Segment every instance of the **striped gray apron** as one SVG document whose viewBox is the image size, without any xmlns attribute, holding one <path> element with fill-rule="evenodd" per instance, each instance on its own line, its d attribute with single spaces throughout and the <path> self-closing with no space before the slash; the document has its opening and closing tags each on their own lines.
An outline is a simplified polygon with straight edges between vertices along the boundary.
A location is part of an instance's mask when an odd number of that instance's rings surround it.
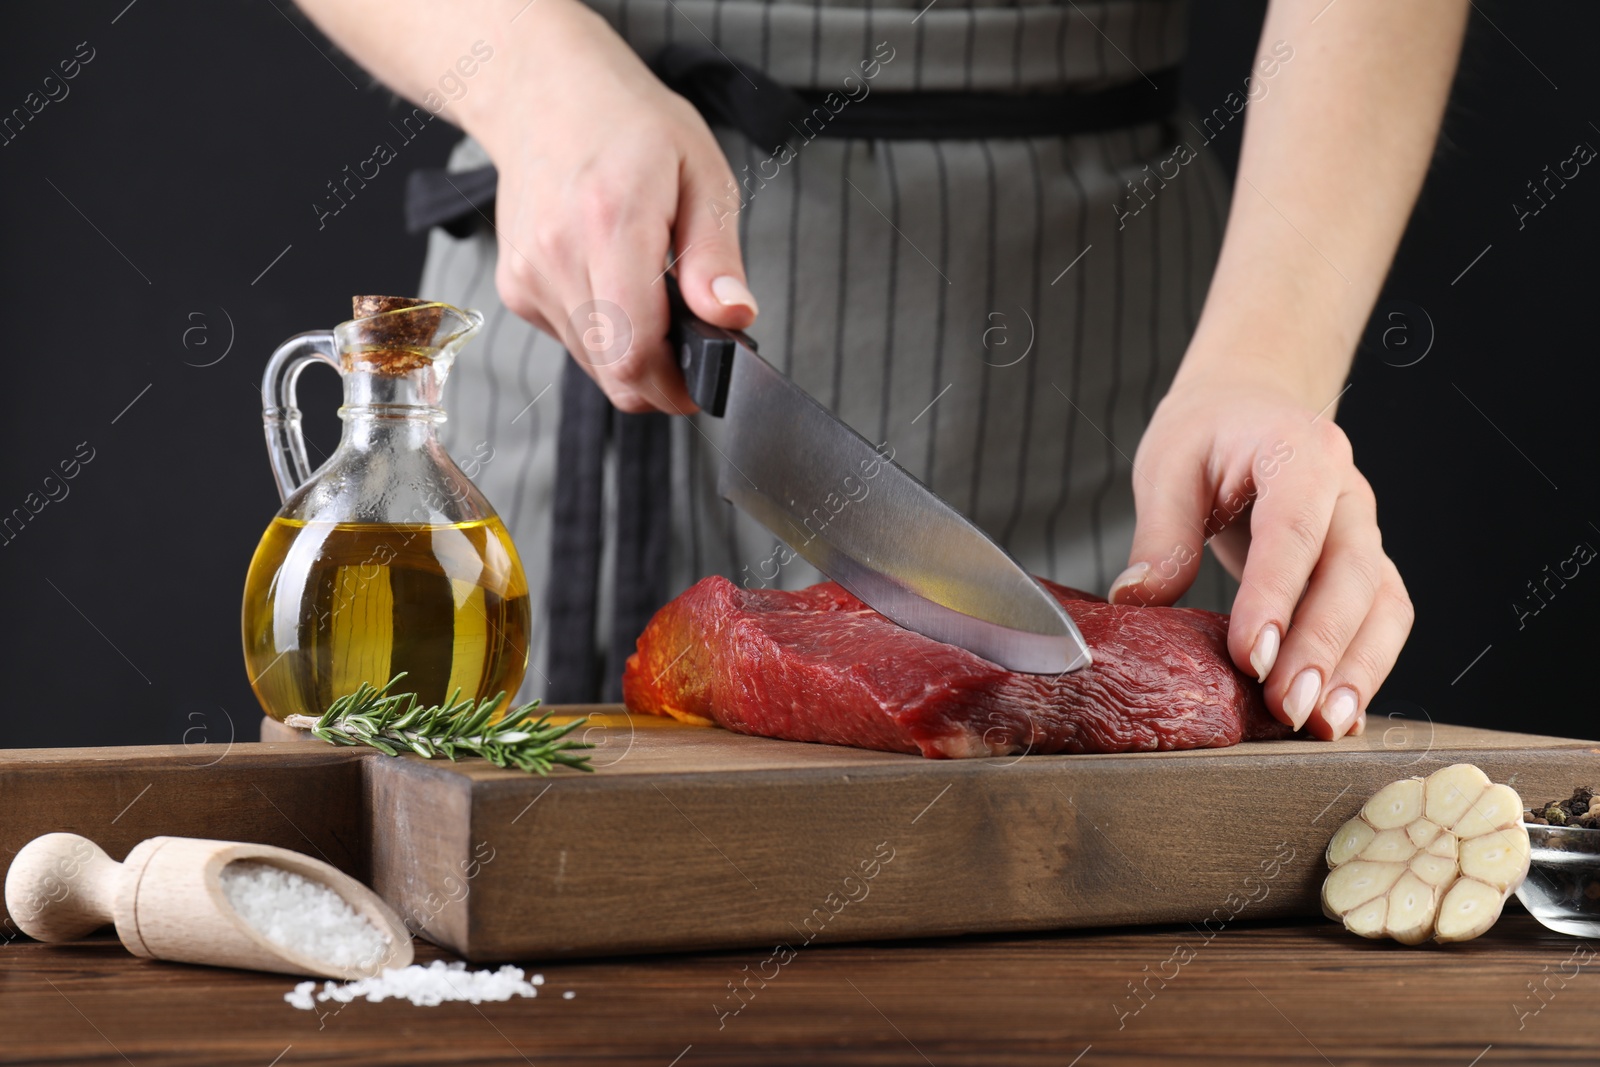
<svg viewBox="0 0 1600 1067">
<path fill-rule="evenodd" d="M 763 310 L 752 332 L 768 360 L 988 531 L 1033 573 L 1101 593 L 1125 564 L 1134 526 L 1130 457 L 1192 334 L 1220 243 L 1228 193 L 1221 169 L 1183 125 L 1158 122 L 1100 134 L 975 140 L 810 140 L 782 167 L 737 132 L 717 129 L 720 144 L 748 196 L 737 222 L 750 285 Z M 894 52 L 872 83 L 872 91 L 1057 91 L 1117 85 L 1180 62 L 1184 39 L 1182 0 L 1087 0 L 1067 4 L 885 0 L 872 5 L 716 0 L 589 0 L 642 56 L 674 41 L 705 43 L 798 89 L 837 89 L 886 43 Z M 509 312 L 495 294 L 495 236 L 485 229 L 460 239 L 432 230 L 420 293 L 486 313 L 486 327 L 455 365 L 447 392 L 446 447 L 459 460 L 483 455 L 472 476 L 511 528 L 527 572 L 536 613 L 522 700 L 545 695 L 560 379 L 567 356 L 561 346 Z M 672 420 L 669 596 L 712 573 L 752 586 L 797 588 L 821 579 L 802 559 L 784 563 L 773 536 L 715 494 L 721 428 L 717 419 Z M 1236 587 L 1210 556 L 1184 604 L 1226 611 Z M 612 531 L 617 495 L 614 456 L 606 455 L 603 531 Z M 452 171 L 488 163 L 481 146 L 467 138 L 451 154 Z M 605 634 L 615 568 L 601 570 L 598 625 Z M 1172 177 L 1174 146 L 1186 139 L 1199 153 Z M 621 664 L 606 666 L 609 696 Z"/>
</svg>

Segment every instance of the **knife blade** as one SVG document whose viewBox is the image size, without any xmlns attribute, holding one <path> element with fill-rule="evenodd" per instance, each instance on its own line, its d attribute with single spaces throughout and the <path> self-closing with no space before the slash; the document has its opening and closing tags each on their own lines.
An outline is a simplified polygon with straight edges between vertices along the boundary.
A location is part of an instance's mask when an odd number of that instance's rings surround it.
<svg viewBox="0 0 1600 1067">
<path fill-rule="evenodd" d="M 1065 673 L 1091 664 L 1091 654 L 1075 624 L 1056 599 L 978 527 L 894 461 L 888 445 L 874 446 L 762 358 L 750 337 L 706 323 L 689 311 L 669 278 L 672 317 L 670 339 L 691 395 L 702 410 L 726 423 L 718 479 L 718 493 L 759 522 L 812 565 L 895 623 L 934 639 L 959 646 L 1008 669 L 1028 673 Z"/>
</svg>

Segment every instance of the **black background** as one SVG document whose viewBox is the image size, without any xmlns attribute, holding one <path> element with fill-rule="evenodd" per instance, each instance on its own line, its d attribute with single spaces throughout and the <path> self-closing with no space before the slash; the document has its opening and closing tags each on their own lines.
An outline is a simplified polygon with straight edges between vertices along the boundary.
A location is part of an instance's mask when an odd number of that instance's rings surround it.
<svg viewBox="0 0 1600 1067">
<path fill-rule="evenodd" d="M 9 18 L 0 73 L 0 113 L 9 113 L 86 40 L 95 57 L 0 153 L 0 289 L 8 303 L 1 514 L 10 512 L 85 441 L 95 457 L 0 553 L 5 678 L 0 747 L 254 739 L 258 715 L 239 650 L 238 600 L 252 548 L 278 506 L 260 433 L 259 377 L 269 351 L 288 335 L 342 321 L 352 292 L 413 292 L 425 247 L 399 225 L 405 170 L 442 163 L 456 132 L 437 121 L 320 231 L 313 206 L 329 181 L 387 139 L 400 107 L 282 0 L 233 4 L 116 1 L 19 7 Z M 1600 174 L 1589 166 L 1519 231 L 1512 203 L 1582 140 L 1600 147 L 1594 50 L 1600 11 L 1576 0 L 1534 4 L 1478 3 L 1434 167 L 1376 315 L 1389 336 L 1361 353 L 1339 415 L 1378 494 L 1386 542 L 1418 602 L 1418 625 L 1395 673 L 1373 707 L 1377 729 L 1387 714 L 1592 737 L 1598 567 L 1590 565 L 1520 627 L 1513 602 L 1534 606 L 1524 587 L 1585 542 L 1597 546 L 1593 257 L 1600 220 Z M 1185 96 L 1208 110 L 1247 74 L 1262 6 L 1193 3 Z M 314 456 L 337 443 L 335 376 L 309 374 L 301 392 Z"/>
</svg>

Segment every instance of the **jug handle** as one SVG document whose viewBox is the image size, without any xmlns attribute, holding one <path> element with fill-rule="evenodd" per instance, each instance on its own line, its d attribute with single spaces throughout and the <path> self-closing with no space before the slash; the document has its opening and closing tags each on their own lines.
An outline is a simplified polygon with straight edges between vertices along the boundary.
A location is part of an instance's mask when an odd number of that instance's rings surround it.
<svg viewBox="0 0 1600 1067">
<path fill-rule="evenodd" d="M 264 373 L 262 389 L 264 427 L 271 465 L 281 498 L 285 501 L 308 480 L 312 472 L 307 456 L 296 394 L 298 377 L 308 364 L 317 360 L 327 363 L 342 373 L 333 333 L 329 331 L 312 331 L 295 336 L 282 343 L 273 354 Z"/>
</svg>

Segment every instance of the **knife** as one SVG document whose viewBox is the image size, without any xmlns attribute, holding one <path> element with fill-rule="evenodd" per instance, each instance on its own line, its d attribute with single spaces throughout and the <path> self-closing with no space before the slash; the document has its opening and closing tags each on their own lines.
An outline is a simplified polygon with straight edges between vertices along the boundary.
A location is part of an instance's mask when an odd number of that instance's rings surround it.
<svg viewBox="0 0 1600 1067">
<path fill-rule="evenodd" d="M 1058 601 L 980 529 L 932 491 L 762 358 L 749 336 L 708 324 L 689 311 L 671 278 L 667 278 L 672 311 L 669 337 L 691 396 L 704 412 L 726 423 L 718 478 L 718 493 L 759 522 L 819 570 L 880 613 L 907 629 L 966 649 L 1005 668 L 1025 673 L 1058 674 L 1090 665 L 1091 655 L 1078 629 Z"/>
</svg>

